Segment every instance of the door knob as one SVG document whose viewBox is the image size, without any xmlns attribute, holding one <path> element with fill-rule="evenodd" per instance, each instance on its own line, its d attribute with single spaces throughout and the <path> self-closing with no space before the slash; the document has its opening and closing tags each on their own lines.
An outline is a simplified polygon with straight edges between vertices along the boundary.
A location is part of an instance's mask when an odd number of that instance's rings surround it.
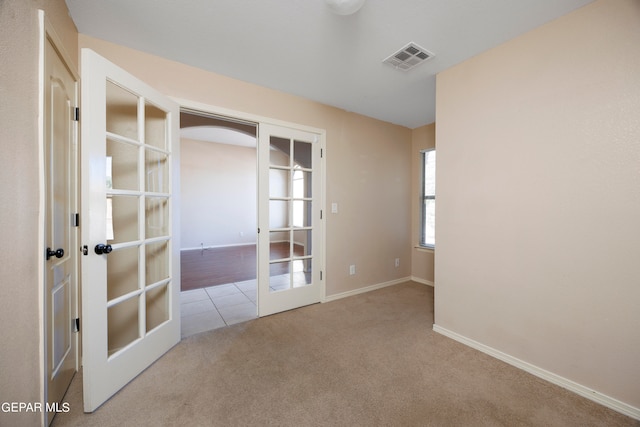
<svg viewBox="0 0 640 427">
<path fill-rule="evenodd" d="M 55 251 L 48 247 L 46 250 L 46 260 L 48 260 L 52 257 L 61 258 L 64 256 L 64 250 L 61 248 L 60 248 L 56 250 Z"/>
<path fill-rule="evenodd" d="M 94 249 L 95 253 L 99 255 L 102 254 L 108 254 L 112 252 L 112 246 L 108 244 L 97 244 Z"/>
</svg>

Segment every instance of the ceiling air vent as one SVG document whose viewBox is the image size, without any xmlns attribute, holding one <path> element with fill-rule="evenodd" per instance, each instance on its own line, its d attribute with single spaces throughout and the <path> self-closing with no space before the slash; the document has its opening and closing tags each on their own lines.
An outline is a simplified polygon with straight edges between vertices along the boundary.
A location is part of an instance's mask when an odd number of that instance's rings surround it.
<svg viewBox="0 0 640 427">
<path fill-rule="evenodd" d="M 406 71 L 434 56 L 432 53 L 411 42 L 385 59 L 383 62 L 391 65 L 401 70 Z"/>
</svg>

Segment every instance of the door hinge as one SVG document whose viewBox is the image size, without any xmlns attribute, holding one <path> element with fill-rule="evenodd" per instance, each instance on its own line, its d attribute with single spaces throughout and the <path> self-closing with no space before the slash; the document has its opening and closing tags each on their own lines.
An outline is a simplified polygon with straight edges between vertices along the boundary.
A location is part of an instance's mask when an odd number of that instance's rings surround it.
<svg viewBox="0 0 640 427">
<path fill-rule="evenodd" d="M 260 228 L 258 228 L 257 231 L 258 234 L 260 234 Z"/>
<path fill-rule="evenodd" d="M 322 221 L 323 217 L 323 210 L 320 210 L 320 218 Z"/>
<path fill-rule="evenodd" d="M 323 278 L 323 273 L 324 272 L 320 271 L 320 280 L 324 279 Z"/>
<path fill-rule="evenodd" d="M 79 116 L 80 112 L 79 111 L 79 107 L 73 107 L 72 120 L 75 121 L 79 121 Z"/>
<path fill-rule="evenodd" d="M 320 157 L 323 158 L 323 150 L 321 147 L 320 152 Z"/>
<path fill-rule="evenodd" d="M 72 216 L 72 226 L 75 227 L 79 227 L 79 213 L 74 213 Z"/>
<path fill-rule="evenodd" d="M 80 330 L 80 322 L 79 318 L 75 318 L 74 320 L 73 318 L 73 328 L 74 328 L 73 332 L 79 332 Z"/>
</svg>

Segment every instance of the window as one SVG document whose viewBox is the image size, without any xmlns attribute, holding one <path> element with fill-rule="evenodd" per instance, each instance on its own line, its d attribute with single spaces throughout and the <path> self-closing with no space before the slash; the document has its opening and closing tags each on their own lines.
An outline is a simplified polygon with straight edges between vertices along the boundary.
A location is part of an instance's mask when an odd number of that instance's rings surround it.
<svg viewBox="0 0 640 427">
<path fill-rule="evenodd" d="M 436 153 L 434 148 L 430 150 L 426 150 L 421 153 L 422 157 L 423 179 L 421 193 L 421 219 L 421 227 L 420 246 L 431 248 L 435 248 L 435 187 Z"/>
</svg>

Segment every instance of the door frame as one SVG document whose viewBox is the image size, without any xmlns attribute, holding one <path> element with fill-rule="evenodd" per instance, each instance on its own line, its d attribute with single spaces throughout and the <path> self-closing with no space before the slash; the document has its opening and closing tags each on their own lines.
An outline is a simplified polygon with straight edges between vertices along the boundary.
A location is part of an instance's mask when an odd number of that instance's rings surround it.
<svg viewBox="0 0 640 427">
<path fill-rule="evenodd" d="M 42 249 L 46 247 L 47 216 L 46 211 L 46 193 L 47 189 L 45 172 L 46 144 L 44 124 L 44 119 L 46 111 L 45 100 L 45 73 L 46 69 L 45 58 L 46 44 L 51 43 L 75 81 L 75 106 L 79 106 L 79 88 L 80 78 L 78 72 L 65 49 L 61 39 L 54 30 L 44 11 L 40 9 L 38 13 L 39 32 L 38 81 L 39 86 L 38 101 L 39 118 L 38 122 L 39 166 L 39 174 L 38 179 L 40 188 L 39 201 L 39 222 L 38 238 L 40 242 L 38 253 L 39 268 L 38 275 L 40 284 L 39 299 L 39 305 L 42 349 L 41 354 L 41 377 L 43 381 L 41 389 L 41 401 L 46 403 L 48 398 L 47 381 L 47 376 L 49 372 L 47 364 L 47 330 L 49 326 L 46 313 L 47 301 L 46 264 L 45 255 Z M 72 289 L 72 317 L 80 318 L 79 298 L 80 283 L 79 266 L 79 253 L 76 249 L 79 241 L 79 227 L 75 227 L 70 243 L 69 254 L 72 259 L 72 268 L 75 279 Z M 79 152 L 78 148 L 79 140 L 79 128 L 76 120 L 73 153 L 72 177 L 74 184 L 71 189 L 75 194 L 75 211 L 79 213 Z M 71 339 L 75 342 L 75 348 L 76 374 L 81 364 L 81 354 L 80 350 L 81 340 L 81 333 L 74 333 Z M 43 410 L 41 414 L 41 425 L 48 425 L 48 412 Z"/>
<path fill-rule="evenodd" d="M 181 110 L 185 109 L 198 112 L 256 123 L 258 135 L 256 137 L 258 141 L 259 135 L 260 124 L 266 124 L 290 128 L 312 133 L 319 134 L 319 142 L 323 152 L 323 158 L 326 160 L 327 155 L 326 142 L 326 130 L 296 123 L 280 120 L 258 115 L 234 110 L 182 98 L 169 96 L 169 98 L 178 104 Z M 320 199 L 320 207 L 323 212 L 323 217 L 324 225 L 321 230 L 322 247 L 318 255 L 319 267 L 323 272 L 323 278 L 320 282 L 320 302 L 326 302 L 326 220 L 327 216 L 326 205 L 326 161 L 323 161 L 320 166 L 321 179 L 320 186 L 321 190 Z M 256 202 L 257 210 L 260 210 L 259 197 L 259 191 L 256 191 Z M 256 175 L 258 181 L 259 179 L 258 166 L 259 156 L 256 156 Z M 256 228 L 259 228 L 259 215 L 256 211 Z M 260 235 L 258 232 L 256 243 L 256 249 L 258 249 Z M 258 317 L 260 317 L 258 301 L 257 305 L 258 309 Z M 257 254 L 257 263 L 259 263 L 259 254 Z M 255 272 L 259 273 L 257 267 Z M 259 151 L 259 146 L 255 148 Z"/>
</svg>

